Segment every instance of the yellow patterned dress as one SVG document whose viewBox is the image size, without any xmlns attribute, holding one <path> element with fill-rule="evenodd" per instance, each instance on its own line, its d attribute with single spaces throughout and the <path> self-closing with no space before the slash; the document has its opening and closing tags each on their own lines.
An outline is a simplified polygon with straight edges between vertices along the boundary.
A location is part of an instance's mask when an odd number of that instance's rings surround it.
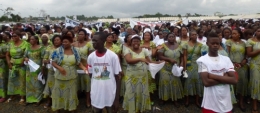
<svg viewBox="0 0 260 113">
<path fill-rule="evenodd" d="M 55 80 L 54 75 L 54 71 L 52 67 L 51 67 L 49 68 L 48 69 L 48 74 L 46 84 L 43 92 L 44 96 L 44 98 L 45 98 L 49 96 L 51 96 L 53 87 L 55 81 L 54 78 Z M 55 50 L 54 46 L 48 46 L 45 51 L 44 57 L 42 57 L 46 60 L 51 60 L 51 56 L 53 51 Z M 48 65 L 50 65 L 49 63 Z"/>
<path fill-rule="evenodd" d="M 203 84 L 200 78 L 198 71 L 198 66 L 196 62 L 196 61 L 201 55 L 201 51 L 202 45 L 201 43 L 197 43 L 195 46 L 191 46 L 187 43 L 185 43 L 182 47 L 187 50 L 187 70 L 188 78 L 185 79 L 184 86 L 184 95 L 186 96 L 190 96 L 199 95 L 201 98 L 203 94 Z"/>
<path fill-rule="evenodd" d="M 126 111 L 127 109 L 129 113 L 134 113 L 140 111 L 140 112 L 144 112 L 145 110 L 149 110 L 151 109 L 151 105 L 148 84 L 148 77 L 147 64 L 143 62 L 139 62 L 135 64 L 128 64 L 126 71 L 125 77 L 125 81 L 126 89 L 124 98 L 123 107 Z M 140 53 L 136 53 L 134 52 L 130 49 L 129 48 L 127 53 L 126 51 L 124 57 L 126 54 L 130 54 L 132 57 L 133 58 L 144 58 L 148 56 L 148 54 L 146 50 L 144 48 Z"/>
<path fill-rule="evenodd" d="M 26 66 L 20 64 L 23 64 L 24 56 L 26 48 L 29 46 L 29 42 L 28 44 L 26 41 L 22 41 L 22 43 L 18 46 L 17 46 L 13 44 L 15 43 L 11 42 L 7 50 L 9 53 L 10 51 L 11 61 L 10 61 L 12 64 L 12 69 L 10 70 L 9 71 L 8 86 L 8 90 L 7 94 L 10 95 L 17 95 L 25 96 L 26 92 Z"/>
<path fill-rule="evenodd" d="M 38 80 L 38 75 L 41 71 L 42 61 L 44 54 L 44 47 L 41 46 L 41 47 L 35 50 L 32 50 L 31 47 L 27 48 L 25 53 L 24 57 L 29 59 L 31 60 L 40 66 L 40 68 L 34 72 L 30 72 L 29 66 L 26 66 L 26 102 L 29 103 L 40 102 L 43 96 L 42 91 L 43 93 L 44 87 L 44 86 L 41 81 Z"/>
<path fill-rule="evenodd" d="M 166 61 L 166 63 L 162 69 L 160 70 L 159 85 L 158 91 L 159 95 L 159 98 L 165 101 L 166 101 L 170 99 L 173 101 L 175 101 L 179 99 L 183 98 L 184 94 L 183 93 L 183 87 L 180 78 L 173 75 L 173 74 L 171 71 L 173 66 L 174 65 Z M 169 49 L 165 44 L 162 44 L 163 48 L 158 51 L 159 52 L 163 53 L 164 56 L 168 58 L 174 59 L 177 63 L 178 64 L 180 64 L 180 60 L 179 60 L 181 56 L 182 52 L 182 47 L 180 46 L 177 48 L 173 50 Z"/>
<path fill-rule="evenodd" d="M 3 59 L 0 59 L 0 97 L 2 98 L 6 98 L 7 94 L 7 90 L 8 74 L 8 66 L 5 58 L 1 58 Z M 7 48 L 7 46 L 3 41 L 0 45 L 0 54 L 4 56 L 5 56 Z"/>
<path fill-rule="evenodd" d="M 153 79 L 149 70 L 147 70 L 148 72 L 149 77 L 148 75 L 149 90 L 150 93 L 154 93 L 154 92 L 157 88 L 156 89 L 156 84 L 155 79 Z M 156 59 L 152 57 L 152 49 L 156 49 L 156 47 L 155 42 L 154 44 L 151 40 L 150 42 L 150 46 L 151 50 L 145 49 L 148 51 L 150 60 L 151 60 L 155 61 Z M 143 43 L 143 40 L 141 44 L 143 45 L 144 41 Z"/>
<path fill-rule="evenodd" d="M 90 79 L 89 75 L 85 74 L 77 74 L 79 75 L 78 78 L 78 90 L 84 91 L 86 92 L 90 92 L 91 79 Z M 92 47 L 92 42 L 87 42 L 87 44 L 85 46 L 81 47 L 74 47 L 79 51 L 81 59 L 81 63 L 85 66 L 87 65 L 87 60 L 89 53 L 90 52 L 94 50 L 93 45 Z M 79 67 L 78 69 L 80 70 Z"/>
<path fill-rule="evenodd" d="M 229 47 L 230 47 L 229 57 L 233 63 L 241 63 L 246 57 L 246 43 L 242 41 L 242 43 L 236 43 L 231 40 L 227 40 L 226 42 L 226 46 Z M 235 90 L 236 94 L 239 94 L 243 96 L 247 96 L 248 94 L 248 67 L 247 65 L 243 65 L 245 66 L 239 68 L 235 68 L 236 71 L 239 77 L 238 83 L 235 85 L 233 86 L 235 86 Z"/>
<path fill-rule="evenodd" d="M 260 54 L 256 55 L 258 56 L 252 57 L 251 56 L 250 66 L 249 64 L 250 68 L 250 73 L 249 88 L 252 100 L 253 99 L 260 100 L 260 75 L 259 77 L 260 73 Z M 252 39 L 249 39 L 246 44 L 246 47 L 252 47 L 253 51 L 259 51 L 260 49 L 260 42 L 253 41 Z"/>
<path fill-rule="evenodd" d="M 121 80 L 121 86 L 120 95 L 122 98 L 125 94 L 125 76 L 123 76 Z M 127 63 L 125 59 L 126 58 L 122 58 L 121 65 L 123 73 L 126 74 Z M 129 48 L 124 45 L 121 46 L 123 46 L 122 49 L 122 56 L 126 54 L 125 53 L 128 51 Z"/>
</svg>

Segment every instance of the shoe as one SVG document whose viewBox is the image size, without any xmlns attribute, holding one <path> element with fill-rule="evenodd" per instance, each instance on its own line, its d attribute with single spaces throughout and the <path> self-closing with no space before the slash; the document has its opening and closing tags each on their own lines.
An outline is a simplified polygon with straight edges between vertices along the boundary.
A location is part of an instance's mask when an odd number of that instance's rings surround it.
<svg viewBox="0 0 260 113">
<path fill-rule="evenodd" d="M 201 109 L 201 105 L 200 104 L 196 104 L 196 107 L 200 109 Z"/>
<path fill-rule="evenodd" d="M 46 103 L 44 106 L 44 108 L 48 108 L 52 106 L 51 105 L 50 103 Z"/>
<path fill-rule="evenodd" d="M 181 106 L 176 102 L 175 101 L 174 105 L 177 109 L 178 108 Z"/>
<path fill-rule="evenodd" d="M 20 99 L 19 104 L 24 106 L 28 105 L 27 104 L 24 99 Z"/>
<path fill-rule="evenodd" d="M 246 112 L 246 108 L 242 108 L 239 104 L 239 107 L 242 112 Z"/>
<path fill-rule="evenodd" d="M 185 106 L 186 108 L 189 107 L 189 103 L 185 103 Z"/>
<path fill-rule="evenodd" d="M 6 101 L 6 99 L 5 98 L 1 98 L 0 101 L 0 103 L 2 103 Z"/>
<path fill-rule="evenodd" d="M 8 103 L 12 101 L 11 97 L 10 99 L 9 97 L 6 102 Z"/>
</svg>

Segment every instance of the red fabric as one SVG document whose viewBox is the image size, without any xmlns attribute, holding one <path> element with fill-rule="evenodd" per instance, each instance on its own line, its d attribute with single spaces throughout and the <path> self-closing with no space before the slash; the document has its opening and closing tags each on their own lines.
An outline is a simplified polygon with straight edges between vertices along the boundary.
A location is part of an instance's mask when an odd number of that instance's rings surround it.
<svg viewBox="0 0 260 113">
<path fill-rule="evenodd" d="M 100 57 L 104 56 L 106 52 L 102 53 L 100 53 L 96 51 L 96 55 L 99 57 Z"/>
<path fill-rule="evenodd" d="M 202 109 L 202 113 L 217 113 L 215 112 L 214 111 L 203 108 Z M 228 112 L 226 113 L 232 113 L 232 111 Z"/>
</svg>

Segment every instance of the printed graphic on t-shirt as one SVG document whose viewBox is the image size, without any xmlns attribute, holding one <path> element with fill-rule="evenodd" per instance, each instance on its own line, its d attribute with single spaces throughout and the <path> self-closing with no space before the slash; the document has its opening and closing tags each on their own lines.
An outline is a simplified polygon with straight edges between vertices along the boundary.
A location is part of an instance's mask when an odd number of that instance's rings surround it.
<svg viewBox="0 0 260 113">
<path fill-rule="evenodd" d="M 99 80 L 106 80 L 111 79 L 109 77 L 110 73 L 111 72 L 107 70 L 107 66 L 109 66 L 109 64 L 107 63 L 94 63 L 94 70 L 95 74 L 94 79 Z"/>
</svg>

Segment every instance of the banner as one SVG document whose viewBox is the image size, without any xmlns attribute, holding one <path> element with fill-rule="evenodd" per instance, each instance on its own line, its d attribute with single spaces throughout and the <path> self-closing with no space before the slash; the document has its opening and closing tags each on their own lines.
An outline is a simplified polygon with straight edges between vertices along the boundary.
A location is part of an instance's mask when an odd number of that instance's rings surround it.
<svg viewBox="0 0 260 113">
<path fill-rule="evenodd" d="M 79 25 L 80 23 L 80 22 L 67 18 L 65 18 L 65 24 L 66 28 L 68 26 L 74 27 Z"/>
<path fill-rule="evenodd" d="M 160 26 L 164 23 L 158 22 L 146 22 L 138 21 L 130 19 L 130 25 L 132 29 L 135 25 L 139 25 L 143 27 L 146 26 L 150 26 L 152 29 L 156 26 Z"/>
</svg>

